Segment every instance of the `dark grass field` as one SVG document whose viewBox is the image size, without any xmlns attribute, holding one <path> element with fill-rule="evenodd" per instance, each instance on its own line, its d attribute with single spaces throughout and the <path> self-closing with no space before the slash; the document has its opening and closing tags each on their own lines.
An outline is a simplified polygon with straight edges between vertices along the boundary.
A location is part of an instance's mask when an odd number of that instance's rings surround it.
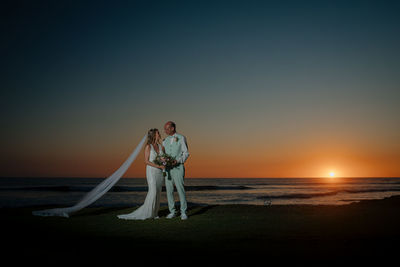
<svg viewBox="0 0 400 267">
<path fill-rule="evenodd" d="M 305 205 L 275 206 L 225 205 L 220 206 L 190 207 L 188 221 L 181 221 L 179 217 L 169 220 L 164 217 L 168 211 L 164 207 L 160 212 L 161 218 L 157 220 L 133 221 L 119 220 L 116 215 L 131 212 L 135 208 L 87 208 L 69 218 L 32 216 L 31 211 L 49 207 L 41 207 L 6 209 L 1 210 L 3 258 L 15 263 L 56 265 L 64 263 L 126 265 L 132 266 L 155 265 L 165 266 L 182 265 L 188 266 L 201 265 L 255 265 L 268 266 L 287 263 L 295 265 L 334 265 L 372 263 L 382 266 L 398 260 L 400 232 L 400 197 L 393 197 L 383 200 L 365 201 L 344 206 L 311 206 Z"/>
</svg>

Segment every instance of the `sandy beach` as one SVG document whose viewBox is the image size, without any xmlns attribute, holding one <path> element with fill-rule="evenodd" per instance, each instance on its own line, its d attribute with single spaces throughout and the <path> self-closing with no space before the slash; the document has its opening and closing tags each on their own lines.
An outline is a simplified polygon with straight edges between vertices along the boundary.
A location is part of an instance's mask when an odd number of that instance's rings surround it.
<svg viewBox="0 0 400 267">
<path fill-rule="evenodd" d="M 381 200 L 369 200 L 342 206 L 283 205 L 262 206 L 240 205 L 193 206 L 188 210 L 189 220 L 181 221 L 179 217 L 169 220 L 164 217 L 168 211 L 164 207 L 160 212 L 161 218 L 157 220 L 135 221 L 118 220 L 116 215 L 131 212 L 135 208 L 87 208 L 68 219 L 56 217 L 36 217 L 31 215 L 31 211 L 41 207 L 2 209 L 1 216 L 3 227 L 2 242 L 6 244 L 5 257 L 10 257 L 14 262 L 37 263 L 81 262 L 131 264 L 139 262 L 158 263 L 165 265 L 191 265 L 195 263 L 227 263 L 244 265 L 261 261 L 268 265 L 273 262 L 322 265 L 339 264 L 346 262 L 377 262 L 382 264 L 397 258 L 397 249 L 400 236 L 400 216 L 398 212 L 400 197 L 393 197 Z"/>
</svg>

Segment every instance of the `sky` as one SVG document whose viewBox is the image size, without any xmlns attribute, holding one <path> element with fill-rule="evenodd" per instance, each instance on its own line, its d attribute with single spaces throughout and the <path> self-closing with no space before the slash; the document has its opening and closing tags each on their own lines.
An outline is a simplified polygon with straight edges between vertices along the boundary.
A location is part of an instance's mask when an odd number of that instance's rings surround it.
<svg viewBox="0 0 400 267">
<path fill-rule="evenodd" d="M 0 177 L 108 177 L 122 164 L 150 128 L 162 129 L 165 122 L 172 120 L 177 124 L 177 131 L 187 137 L 190 155 L 186 165 L 186 178 L 228 177 L 326 177 L 331 172 L 343 177 L 400 177 L 400 15 L 400 4 L 396 1 L 167 1 L 7 1 L 1 3 L 1 80 Z M 142 153 L 123 177 L 144 177 L 146 172 Z"/>
</svg>

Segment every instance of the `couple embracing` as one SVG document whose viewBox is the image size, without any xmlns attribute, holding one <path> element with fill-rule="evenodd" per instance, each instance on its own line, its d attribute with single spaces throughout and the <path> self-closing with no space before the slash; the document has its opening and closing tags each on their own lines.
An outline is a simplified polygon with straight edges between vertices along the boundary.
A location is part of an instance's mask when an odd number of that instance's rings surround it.
<svg viewBox="0 0 400 267">
<path fill-rule="evenodd" d="M 158 219 L 158 213 L 160 205 L 160 200 L 162 185 L 165 183 L 168 202 L 169 213 L 166 218 L 170 219 L 178 215 L 175 208 L 174 191 L 174 184 L 178 192 L 180 203 L 181 219 L 185 220 L 188 218 L 186 213 L 187 205 L 184 186 L 184 175 L 185 173 L 184 164 L 189 155 L 186 139 L 184 136 L 176 132 L 176 124 L 170 120 L 164 126 L 164 130 L 168 137 L 161 141 L 161 137 L 159 132 L 156 128 L 148 130 L 147 141 L 145 148 L 146 177 L 148 185 L 148 191 L 143 205 L 131 213 L 128 214 L 118 215 L 118 218 L 130 220 L 143 220 L 151 218 Z M 163 164 L 158 165 L 157 157 L 166 154 L 174 158 L 171 167 L 167 169 Z"/>
</svg>

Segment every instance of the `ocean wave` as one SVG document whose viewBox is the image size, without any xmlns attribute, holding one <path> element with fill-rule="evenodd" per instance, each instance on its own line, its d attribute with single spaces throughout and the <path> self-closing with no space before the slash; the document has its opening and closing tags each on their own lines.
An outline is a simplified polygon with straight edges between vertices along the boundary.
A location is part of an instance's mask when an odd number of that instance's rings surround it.
<svg viewBox="0 0 400 267">
<path fill-rule="evenodd" d="M 332 191 L 334 192 L 315 193 L 301 193 L 285 194 L 277 195 L 259 196 L 256 198 L 260 199 L 305 199 L 317 197 L 321 197 L 326 196 L 335 195 L 339 193 L 339 191 Z"/>
<path fill-rule="evenodd" d="M 185 191 L 199 191 L 228 190 L 247 190 L 254 189 L 254 188 L 246 186 L 219 186 L 206 185 L 202 186 L 185 186 Z M 137 187 L 121 186 L 115 186 L 109 191 L 112 192 L 124 192 L 143 191 L 147 191 L 149 187 L 145 186 L 141 187 L 135 186 Z M 165 191 L 165 186 L 163 186 L 163 191 Z"/>
<path fill-rule="evenodd" d="M 44 191 L 65 192 L 88 192 L 94 188 L 94 186 L 30 186 L 26 187 L 1 187 L 0 191 Z M 254 188 L 246 186 L 210 186 L 206 185 L 204 186 L 185 186 L 185 191 L 203 191 L 224 190 L 249 190 Z M 115 186 L 108 192 L 148 192 L 148 187 L 146 186 Z M 165 187 L 163 187 L 163 191 L 165 191 Z"/>
<path fill-rule="evenodd" d="M 346 190 L 342 190 L 348 193 L 365 193 L 382 192 L 389 192 L 393 191 L 394 192 L 399 192 L 400 190 L 400 188 L 378 188 L 374 189 L 358 189 Z"/>
<path fill-rule="evenodd" d="M 384 189 L 366 189 L 338 190 L 326 192 L 308 193 L 298 193 L 286 194 L 276 195 L 258 196 L 257 199 L 308 199 L 318 197 L 330 196 L 339 194 L 340 193 L 347 193 L 351 194 L 364 193 L 388 192 L 400 192 L 400 188 L 386 188 Z"/>
</svg>

